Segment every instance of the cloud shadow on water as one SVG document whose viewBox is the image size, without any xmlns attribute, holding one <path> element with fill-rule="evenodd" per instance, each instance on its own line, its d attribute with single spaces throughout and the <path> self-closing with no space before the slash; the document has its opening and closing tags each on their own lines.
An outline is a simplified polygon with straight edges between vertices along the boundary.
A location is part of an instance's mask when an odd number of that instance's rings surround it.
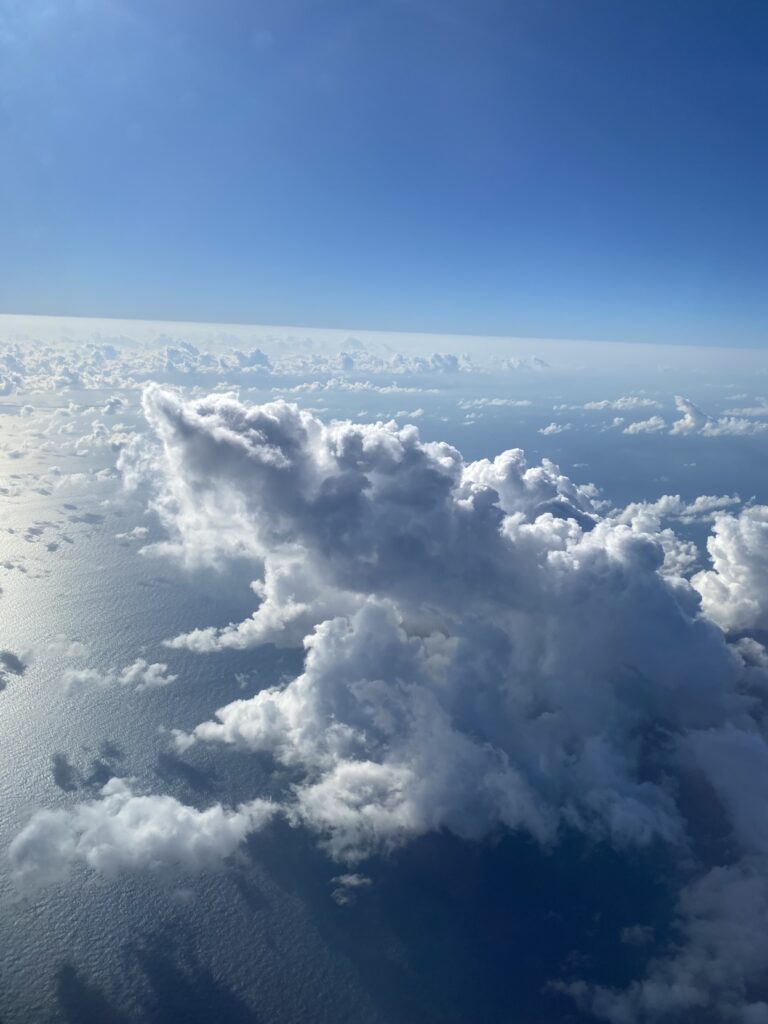
<svg viewBox="0 0 768 1024">
<path fill-rule="evenodd" d="M 151 990 L 150 1003 L 144 1019 L 153 1024 L 212 1024 L 259 1024 L 259 1018 L 240 998 L 219 981 L 191 955 L 180 953 L 169 936 L 160 934 L 144 941 L 133 952 Z"/>
<path fill-rule="evenodd" d="M 52 764 L 51 771 L 54 783 L 61 789 L 66 792 L 72 792 L 78 789 L 81 782 L 80 774 L 76 767 L 70 762 L 66 754 L 62 752 L 57 752 L 52 755 Z"/>
<path fill-rule="evenodd" d="M 172 752 L 161 752 L 158 756 L 155 772 L 162 779 L 169 783 L 177 781 L 198 794 L 213 792 L 217 787 L 217 779 L 212 769 L 197 767 L 182 759 Z"/>
<path fill-rule="evenodd" d="M 180 953 L 172 937 L 158 933 L 127 949 L 128 957 L 139 966 L 144 981 L 140 1002 L 144 1004 L 139 1012 L 134 1007 L 129 1011 L 116 1006 L 100 989 L 85 978 L 74 965 L 67 963 L 60 968 L 57 979 L 56 992 L 62 1019 L 69 1024 L 129 1024 L 138 1020 L 150 1024 L 260 1024 L 258 1016 L 239 998 L 190 955 Z"/>
<path fill-rule="evenodd" d="M 100 990 L 85 980 L 71 964 L 65 964 L 60 969 L 57 980 L 57 997 L 63 1020 L 71 1024 L 129 1024 L 129 1018 L 120 1013 L 107 999 Z"/>
<path fill-rule="evenodd" d="M 668 936 L 674 890 L 658 882 L 667 866 L 660 853 L 631 856 L 569 836 L 554 850 L 546 853 L 526 837 L 508 835 L 483 843 L 464 842 L 444 833 L 425 836 L 385 860 L 363 864 L 355 870 L 372 876 L 373 884 L 359 891 L 350 905 L 338 906 L 331 899 L 332 877 L 344 871 L 324 858 L 301 831 L 278 826 L 251 842 L 251 853 L 281 887 L 300 895 L 325 941 L 352 964 L 383 1019 L 403 1024 L 524 1021 L 528 1024 L 585 1024 L 596 1019 L 578 1010 L 571 999 L 549 989 L 550 981 L 581 979 L 620 986 L 643 974 L 648 961 Z M 621 930 L 645 926 L 657 942 L 632 945 L 621 942 Z"/>
</svg>

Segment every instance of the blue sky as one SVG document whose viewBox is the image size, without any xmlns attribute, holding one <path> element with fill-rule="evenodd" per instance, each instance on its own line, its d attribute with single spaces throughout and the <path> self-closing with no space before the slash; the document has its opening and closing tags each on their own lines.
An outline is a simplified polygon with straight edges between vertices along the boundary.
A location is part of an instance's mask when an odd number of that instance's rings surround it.
<svg viewBox="0 0 768 1024">
<path fill-rule="evenodd" d="M 198 0 L 0 0 L 0 223 L 0 311 L 235 321 L 608 339 L 762 345 L 766 338 L 768 71 L 764 61 L 768 8 L 758 2 L 450 2 L 434 0 L 370 0 L 366 2 Z"/>
</svg>

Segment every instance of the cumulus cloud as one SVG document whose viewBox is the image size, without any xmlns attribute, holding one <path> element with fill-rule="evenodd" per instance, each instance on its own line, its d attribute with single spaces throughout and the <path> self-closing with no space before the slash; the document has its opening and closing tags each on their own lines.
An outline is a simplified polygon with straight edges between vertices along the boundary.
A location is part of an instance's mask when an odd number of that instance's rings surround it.
<svg viewBox="0 0 768 1024">
<path fill-rule="evenodd" d="M 723 510 L 742 503 L 737 495 L 729 496 L 702 495 L 687 503 L 678 495 L 663 495 L 654 502 L 636 502 L 614 511 L 611 516 L 616 522 L 626 524 L 636 533 L 653 536 L 664 550 L 664 561 L 659 571 L 673 575 L 689 575 L 693 568 L 700 564 L 700 555 L 696 544 L 679 536 L 672 527 L 663 524 L 671 522 L 689 525 L 713 520 Z"/>
<path fill-rule="evenodd" d="M 672 424 L 670 432 L 674 434 L 685 434 L 701 432 L 713 419 L 707 415 L 696 405 L 688 399 L 682 396 L 675 396 L 675 405 L 681 417 Z"/>
<path fill-rule="evenodd" d="M 747 417 L 768 418 L 768 400 L 764 397 L 757 397 L 755 405 L 743 407 L 733 408 L 726 410 L 726 415 L 734 417 Z M 732 395 L 731 399 L 742 398 L 746 398 L 746 395 Z"/>
<path fill-rule="evenodd" d="M 306 391 L 396 393 L 436 393 L 460 373 L 483 372 L 468 355 L 451 352 L 420 354 L 393 351 L 385 342 L 365 344 L 347 337 L 339 351 L 334 342 L 308 337 L 259 335 L 258 330 L 210 331 L 189 330 L 189 325 L 169 325 L 162 333 L 148 325 L 136 326 L 136 337 L 105 338 L 86 323 L 70 323 L 67 328 L 74 330 L 79 344 L 74 345 L 65 341 L 25 341 L 0 347 L 0 397 L 21 394 L 69 395 L 75 392 L 96 391 L 112 393 L 106 399 L 100 394 L 100 413 L 108 418 L 131 410 L 133 393 L 150 379 L 171 385 L 206 389 L 240 387 L 270 388 L 282 393 Z M 270 355 L 261 348 L 262 344 L 270 349 Z"/>
<path fill-rule="evenodd" d="M 632 422 L 623 429 L 624 434 L 657 433 L 663 431 L 667 428 L 666 421 L 661 417 L 656 415 L 644 420 Z"/>
<path fill-rule="evenodd" d="M 37 812 L 13 841 L 8 852 L 15 879 L 22 885 L 48 884 L 64 880 L 73 864 L 80 862 L 105 877 L 113 877 L 125 871 L 175 869 L 194 872 L 217 867 L 222 859 L 234 853 L 248 834 L 261 828 L 275 813 L 275 807 L 267 801 L 255 800 L 231 810 L 216 805 L 201 811 L 163 795 L 136 795 L 127 780 L 112 778 L 102 789 L 98 799 L 80 803 L 69 809 Z"/>
<path fill-rule="evenodd" d="M 151 548 L 200 566 L 224 568 L 231 559 L 252 563 L 256 609 L 250 618 L 221 629 L 206 626 L 168 641 L 174 647 L 208 653 L 270 642 L 305 648 L 301 673 L 218 709 L 212 718 L 174 736 L 178 748 L 214 743 L 271 758 L 290 780 L 275 798 L 281 815 L 313 832 L 334 859 L 351 866 L 433 830 L 477 840 L 501 828 L 525 832 L 546 848 L 572 830 L 620 849 L 650 849 L 664 843 L 689 873 L 679 893 L 679 937 L 633 986 L 615 991 L 570 982 L 568 990 L 597 1013 L 616 1022 L 716 1005 L 754 1016 L 761 1008 L 744 994 L 761 956 L 735 954 L 762 925 L 768 836 L 764 827 L 768 766 L 763 717 L 768 678 L 758 638 L 730 637 L 723 629 L 763 622 L 753 604 L 767 510 L 753 507 L 731 515 L 738 498 L 714 495 L 686 503 L 676 496 L 605 512 L 593 487 L 577 485 L 548 460 L 531 466 L 520 449 L 471 463 L 449 444 L 423 441 L 414 426 L 323 421 L 282 400 L 252 407 L 222 393 L 190 401 L 155 385 L 144 392 L 144 409 L 156 440 L 123 451 L 122 469 L 147 483 L 168 540 Z M 34 818 L 12 856 L 28 877 L 55 872 L 57 861 L 97 858 L 89 822 L 107 829 L 107 863 L 144 864 L 143 839 L 123 838 L 111 825 L 136 798 L 127 788 L 65 813 Z M 685 774 L 708 786 L 734 837 L 727 864 L 697 850 L 680 787 Z M 697 523 L 715 515 L 711 573 L 688 579 L 693 553 L 667 523 Z M 205 864 L 229 853 L 254 825 L 242 809 L 217 809 L 226 822 L 224 848 L 203 844 Z M 153 858 L 183 864 L 180 846 L 190 833 L 172 824 L 173 842 Z M 755 561 L 755 577 L 744 585 L 743 558 Z M 740 901 L 750 899 L 758 910 L 741 918 Z M 175 801 L 162 812 L 188 820 Z M 340 899 L 357 885 L 339 880 Z"/>
<path fill-rule="evenodd" d="M 653 502 L 639 502 L 631 503 L 616 513 L 617 522 L 630 523 L 645 533 L 656 533 L 662 520 L 673 519 L 687 524 L 712 520 L 724 510 L 742 504 L 739 495 L 701 495 L 689 502 L 682 499 L 680 495 L 664 495 Z"/>
<path fill-rule="evenodd" d="M 555 435 L 571 429 L 571 423 L 558 423 L 553 421 L 544 427 L 539 429 L 538 432 L 543 435 Z"/>
<path fill-rule="evenodd" d="M 178 676 L 168 672 L 168 665 L 164 663 L 149 664 L 145 659 L 139 658 L 121 670 L 112 670 L 105 672 L 89 668 L 68 668 L 63 675 L 63 684 L 65 689 L 75 691 L 79 690 L 102 689 L 117 686 L 127 686 L 139 691 L 165 686 L 176 680 Z"/>
<path fill-rule="evenodd" d="M 709 617 L 728 630 L 768 629 L 768 506 L 746 507 L 738 516 L 724 512 L 716 517 L 713 532 L 706 544 L 713 564 L 711 569 L 699 573 L 692 582 L 701 595 L 704 608 Z"/>
<path fill-rule="evenodd" d="M 724 416 L 717 419 L 714 423 L 708 424 L 703 431 L 704 436 L 749 436 L 763 434 L 768 432 L 768 421 L 758 421 L 729 416 Z"/>
<path fill-rule="evenodd" d="M 114 537 L 118 540 L 129 543 L 132 541 L 140 541 L 146 538 L 149 532 L 148 528 L 139 526 L 136 526 L 129 531 L 117 533 Z"/>
<path fill-rule="evenodd" d="M 676 706 L 675 717 L 719 715 L 728 699 L 721 685 L 739 669 L 713 628 L 684 614 L 695 605 L 695 594 L 666 587 L 657 571 L 664 555 L 659 543 L 627 526 L 596 522 L 589 498 L 549 464 L 529 468 L 520 451 L 466 466 L 450 446 L 422 444 L 414 428 L 336 424 L 326 427 L 303 411 L 280 403 L 248 410 L 227 397 L 187 405 L 155 389 L 147 394 L 148 415 L 165 441 L 165 491 L 156 503 L 182 548 L 213 561 L 249 550 L 266 565 L 259 609 L 246 623 L 178 638 L 172 644 L 203 651 L 303 636 L 307 654 L 305 673 L 288 685 L 227 706 L 178 742 L 215 741 L 268 752 L 307 773 L 307 785 L 298 789 L 294 813 L 322 834 L 335 855 L 348 859 L 446 824 L 459 834 L 481 835 L 499 821 L 552 838 L 567 804 L 567 820 L 620 837 L 672 836 L 678 827 L 667 793 L 635 782 L 624 755 L 580 729 L 555 741 L 547 787 L 554 785 L 559 796 L 548 801 L 536 793 L 532 734 L 517 744 L 519 701 L 561 705 L 577 699 L 578 683 L 560 692 L 574 648 L 548 646 L 546 624 L 579 580 L 587 595 L 580 612 L 569 611 L 569 642 L 597 613 L 593 601 L 607 601 L 616 623 L 615 595 L 587 582 L 605 559 L 619 588 L 650 587 L 671 621 L 665 658 L 638 672 L 667 678 L 666 699 Z M 699 658 L 708 650 L 719 663 L 719 678 L 709 671 L 711 708 L 702 690 L 694 712 L 675 685 L 675 642 L 690 656 L 691 632 L 700 633 Z M 469 651 L 484 648 L 495 669 L 477 686 L 483 700 L 474 708 L 466 678 Z M 230 509 L 243 533 L 211 537 L 198 515 L 205 506 L 207 528 Z M 582 745 L 581 779 L 567 796 L 580 772 L 565 773 L 559 743 Z M 649 626 L 628 611 L 627 632 L 641 661 L 648 660 L 636 633 Z M 536 694 L 516 682 L 513 702 L 499 682 L 527 677 Z M 454 701 L 462 707 L 473 728 L 455 728 Z M 531 731 L 564 728 L 557 714 L 558 725 L 546 718 Z M 546 648 L 548 668 L 532 669 Z M 589 679 L 600 670 L 590 660 Z"/>
<path fill-rule="evenodd" d="M 672 424 L 670 434 L 700 434 L 706 437 L 729 436 L 746 436 L 765 433 L 768 429 L 768 420 L 763 421 L 728 415 L 715 418 L 707 414 L 698 406 L 684 396 L 675 396 L 675 405 L 682 416 Z"/>
</svg>

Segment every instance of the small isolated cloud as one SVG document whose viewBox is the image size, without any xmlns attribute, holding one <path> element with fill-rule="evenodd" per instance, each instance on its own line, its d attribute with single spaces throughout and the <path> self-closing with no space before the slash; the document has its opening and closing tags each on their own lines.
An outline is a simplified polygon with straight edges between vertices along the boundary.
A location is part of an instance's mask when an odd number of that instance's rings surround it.
<svg viewBox="0 0 768 1024">
<path fill-rule="evenodd" d="M 125 871 L 174 869 L 193 872 L 216 868 L 224 858 L 234 853 L 248 834 L 259 829 L 273 817 L 276 807 L 267 801 L 255 800 L 231 810 L 216 805 L 204 810 L 197 810 L 169 796 L 134 794 L 129 781 L 113 778 L 102 789 L 98 799 L 76 804 L 73 808 L 37 812 L 12 842 L 8 854 L 15 879 L 22 887 L 63 881 L 74 864 L 79 863 L 106 877 L 113 877 Z"/>
<path fill-rule="evenodd" d="M 330 881 L 334 887 L 331 893 L 332 899 L 340 906 L 349 905 L 355 901 L 360 890 L 371 886 L 372 882 L 370 878 L 359 873 L 346 873 L 335 877 Z"/>
<path fill-rule="evenodd" d="M 124 542 L 141 541 L 145 539 L 149 532 L 148 528 L 139 526 L 137 526 L 129 531 L 115 534 L 116 539 Z"/>
<path fill-rule="evenodd" d="M 111 396 L 102 408 L 101 412 L 106 415 L 114 415 L 124 409 L 125 405 L 124 401 L 118 396 Z"/>
<path fill-rule="evenodd" d="M 700 433 L 708 423 L 712 422 L 711 418 L 696 405 L 688 399 L 682 396 L 675 396 L 675 405 L 681 417 L 673 423 L 670 432 L 674 434 L 681 434 Z"/>
<path fill-rule="evenodd" d="M 80 641 L 70 639 L 61 633 L 45 643 L 43 649 L 46 654 L 53 655 L 61 658 L 66 661 L 75 661 L 86 657 L 89 652 L 88 647 Z"/>
<path fill-rule="evenodd" d="M 559 423 L 552 421 L 546 426 L 538 430 L 538 433 L 545 435 L 555 435 L 571 429 L 571 423 Z"/>
<path fill-rule="evenodd" d="M 65 670 L 62 681 L 67 691 L 81 691 L 110 688 L 117 686 L 127 686 L 139 691 L 167 686 L 179 677 L 168 672 L 168 665 L 164 663 L 150 663 L 139 657 L 135 662 L 119 671 L 113 670 L 104 673 L 94 669 L 86 668 L 79 669 L 75 668 Z"/>
<path fill-rule="evenodd" d="M 667 426 L 666 422 L 662 417 L 655 415 L 645 420 L 632 422 L 623 429 L 624 434 L 657 433 L 666 430 Z"/>
</svg>

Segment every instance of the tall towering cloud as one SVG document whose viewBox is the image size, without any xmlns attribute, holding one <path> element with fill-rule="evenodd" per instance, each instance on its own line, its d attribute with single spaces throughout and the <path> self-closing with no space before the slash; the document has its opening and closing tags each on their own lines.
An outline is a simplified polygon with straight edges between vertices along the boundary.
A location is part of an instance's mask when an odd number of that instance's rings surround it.
<svg viewBox="0 0 768 1024">
<path fill-rule="evenodd" d="M 759 626 L 766 611 L 753 603 L 760 584 L 766 509 L 718 514 L 711 550 L 715 567 L 689 582 L 682 573 L 690 554 L 661 520 L 712 513 L 735 499 L 710 497 L 686 506 L 678 497 L 601 516 L 594 487 L 577 485 L 548 460 L 531 467 L 520 449 L 468 464 L 451 445 L 423 442 L 414 426 L 325 422 L 284 401 L 249 407 L 227 394 L 188 401 L 155 385 L 145 391 L 144 409 L 157 443 L 124 451 L 121 464 L 128 475 L 144 475 L 154 486 L 153 505 L 169 535 L 160 549 L 194 564 L 222 567 L 234 559 L 252 562 L 257 609 L 248 620 L 219 629 L 205 627 L 169 640 L 169 646 L 207 653 L 271 642 L 305 647 L 304 669 L 297 677 L 225 706 L 187 733 L 176 732 L 177 745 L 218 744 L 270 755 L 293 779 L 280 798 L 280 812 L 316 833 L 334 859 L 352 864 L 437 829 L 475 840 L 500 827 L 524 831 L 548 847 L 572 829 L 623 849 L 665 843 L 687 863 L 700 858 L 699 869 L 680 894 L 681 939 L 635 987 L 619 992 L 570 986 L 575 995 L 615 1022 L 648 1019 L 651 1007 L 691 1009 L 715 999 L 730 1012 L 758 1013 L 743 993 L 754 964 L 748 957 L 735 969 L 728 942 L 735 904 L 747 889 L 764 892 L 768 790 L 754 780 L 768 765 L 763 716 L 767 679 L 758 640 L 732 642 L 723 628 Z M 132 837 L 124 859 L 114 825 L 139 798 L 121 788 L 88 805 L 32 820 L 13 851 L 18 872 L 47 871 L 56 850 L 105 869 L 92 850 L 90 821 L 107 816 L 111 870 L 143 860 Z M 726 865 L 694 847 L 690 807 L 681 798 L 680 778 L 693 774 L 712 790 L 734 835 L 735 853 Z M 224 853 L 263 821 L 263 814 L 211 808 L 224 824 Z M 178 807 L 165 807 L 176 839 L 149 859 L 184 861 L 180 848 L 199 834 Z M 751 558 L 755 578 L 743 575 L 743 558 Z M 758 926 L 750 916 L 741 942 Z M 205 864 L 216 848 L 203 842 Z"/>
<path fill-rule="evenodd" d="M 700 593 L 706 613 L 725 629 L 735 630 L 768 629 L 768 506 L 752 506 L 744 509 L 738 516 L 724 513 L 716 517 L 713 533 L 707 544 L 714 567 L 697 575 L 693 582 Z"/>
</svg>

